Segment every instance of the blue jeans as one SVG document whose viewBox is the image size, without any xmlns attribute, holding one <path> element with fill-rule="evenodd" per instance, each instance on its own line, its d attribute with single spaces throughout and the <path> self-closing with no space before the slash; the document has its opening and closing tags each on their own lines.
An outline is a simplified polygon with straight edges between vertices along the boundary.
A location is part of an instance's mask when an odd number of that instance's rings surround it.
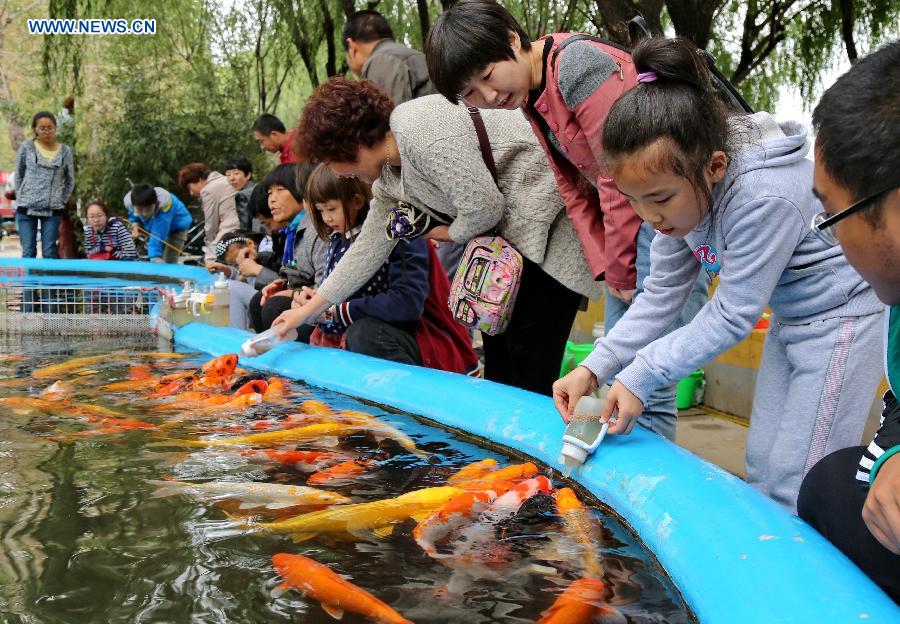
<svg viewBox="0 0 900 624">
<path fill-rule="evenodd" d="M 34 217 L 20 213 L 16 213 L 16 222 L 22 249 L 22 258 L 35 258 L 37 252 L 36 245 L 38 226 L 40 222 L 42 253 L 42 258 L 58 258 L 57 244 L 61 219 L 60 211 L 55 211 L 50 217 Z"/>
<path fill-rule="evenodd" d="M 677 409 L 675 405 L 676 384 L 659 388 L 650 395 L 638 420 L 639 424 L 670 440 L 674 440 L 677 415 Z M 701 271 L 677 321 L 665 333 L 669 333 L 690 322 L 708 300 L 708 284 L 705 271 Z M 636 270 L 637 274 L 637 289 L 634 299 L 638 297 L 643 290 L 643 282 L 650 272 L 650 246 L 656 233 L 653 227 L 645 221 L 639 231 L 637 242 Z M 605 304 L 605 332 L 609 332 L 629 308 L 628 304 L 613 296 L 606 289 Z"/>
</svg>

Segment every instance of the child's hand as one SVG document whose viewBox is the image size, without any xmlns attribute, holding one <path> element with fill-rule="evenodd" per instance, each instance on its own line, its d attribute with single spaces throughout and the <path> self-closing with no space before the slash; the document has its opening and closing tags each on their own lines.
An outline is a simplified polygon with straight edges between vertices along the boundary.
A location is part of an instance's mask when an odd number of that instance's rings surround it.
<svg viewBox="0 0 900 624">
<path fill-rule="evenodd" d="M 600 419 L 600 423 L 609 421 L 613 414 L 613 410 L 617 411 L 616 419 L 611 423 L 607 433 L 629 435 L 643 410 L 643 402 L 638 398 L 619 381 L 615 381 L 608 393 L 603 413 Z"/>
<path fill-rule="evenodd" d="M 593 392 L 598 386 L 598 382 L 594 373 L 584 366 L 578 366 L 572 371 L 555 382 L 552 387 L 552 395 L 554 404 L 565 423 L 569 423 L 572 419 L 575 407 L 580 398 Z"/>
<path fill-rule="evenodd" d="M 281 279 L 276 279 L 261 290 L 262 295 L 260 301 L 260 305 L 265 305 L 271 296 L 273 296 L 278 292 L 284 290 L 286 286 L 285 280 Z"/>
<path fill-rule="evenodd" d="M 620 300 L 630 305 L 633 301 L 634 296 L 637 291 L 633 289 L 629 290 L 622 290 L 607 286 L 609 293 L 610 294 Z"/>
<path fill-rule="evenodd" d="M 133 224 L 132 227 L 131 232 L 131 236 L 135 239 L 139 238 L 141 233 L 139 228 L 137 224 Z"/>
<path fill-rule="evenodd" d="M 317 294 L 317 290 L 304 286 L 298 291 L 294 291 L 292 307 L 301 307 L 307 303 L 313 296 Z"/>
<path fill-rule="evenodd" d="M 240 273 L 247 276 L 258 276 L 263 266 L 256 262 L 256 254 L 251 248 L 245 248 L 238 251 L 235 261 Z"/>
<path fill-rule="evenodd" d="M 427 231 L 423 236 L 423 238 L 443 242 L 453 242 L 449 234 L 449 226 L 445 225 L 438 225 Z"/>
<path fill-rule="evenodd" d="M 900 460 L 896 455 L 886 460 L 879 469 L 867 495 L 862 512 L 863 519 L 870 532 L 884 547 L 896 555 L 900 555 Z"/>
<path fill-rule="evenodd" d="M 226 275 L 230 275 L 230 267 L 224 264 L 214 261 L 210 261 L 206 263 L 206 269 L 211 273 L 215 274 L 223 271 Z"/>
</svg>

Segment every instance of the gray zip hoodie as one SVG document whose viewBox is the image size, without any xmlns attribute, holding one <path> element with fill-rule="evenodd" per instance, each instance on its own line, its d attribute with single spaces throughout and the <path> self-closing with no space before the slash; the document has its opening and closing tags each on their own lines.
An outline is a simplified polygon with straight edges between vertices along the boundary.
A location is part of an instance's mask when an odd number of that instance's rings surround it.
<svg viewBox="0 0 900 624">
<path fill-rule="evenodd" d="M 17 209 L 31 216 L 49 217 L 56 211 L 62 210 L 74 190 L 75 183 L 73 158 L 71 150 L 67 144 L 61 144 L 60 149 L 51 162 L 47 161 L 37 150 L 32 139 L 22 143 L 17 153 L 15 169 L 15 178 Z"/>
<path fill-rule="evenodd" d="M 873 314 L 884 310 L 869 286 L 846 261 L 840 246 L 826 246 L 809 229 L 814 215 L 823 209 L 811 191 L 813 163 L 805 158 L 810 145 L 805 127 L 793 121 L 779 125 L 766 112 L 738 119 L 741 141 L 723 179 L 713 187 L 710 210 L 697 227 L 682 239 L 658 234 L 651 245 L 651 272 L 644 283 L 644 291 L 607 336 L 599 341 L 583 364 L 603 380 L 618 372 L 617 379 L 644 402 L 653 389 L 673 383 L 746 338 L 768 304 L 780 323 L 799 325 L 827 318 Z M 713 296 L 689 324 L 663 337 L 685 303 L 699 270 L 719 272 L 720 282 Z"/>
</svg>

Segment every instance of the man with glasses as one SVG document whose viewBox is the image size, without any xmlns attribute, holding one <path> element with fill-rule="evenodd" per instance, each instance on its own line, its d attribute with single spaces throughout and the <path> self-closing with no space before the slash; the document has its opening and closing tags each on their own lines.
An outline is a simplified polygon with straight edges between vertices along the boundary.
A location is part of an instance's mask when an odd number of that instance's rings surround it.
<svg viewBox="0 0 900 624">
<path fill-rule="evenodd" d="M 880 428 L 868 446 L 846 448 L 826 456 L 810 470 L 801 486 L 797 513 L 837 546 L 890 595 L 900 603 L 900 457 L 900 407 L 896 395 L 900 389 L 900 41 L 894 42 L 860 61 L 824 94 L 812 117 L 817 130 L 814 190 L 826 210 L 813 220 L 813 231 L 828 244 L 841 245 L 849 263 L 869 282 L 880 299 L 888 306 L 885 321 L 885 371 L 888 382 Z"/>
</svg>

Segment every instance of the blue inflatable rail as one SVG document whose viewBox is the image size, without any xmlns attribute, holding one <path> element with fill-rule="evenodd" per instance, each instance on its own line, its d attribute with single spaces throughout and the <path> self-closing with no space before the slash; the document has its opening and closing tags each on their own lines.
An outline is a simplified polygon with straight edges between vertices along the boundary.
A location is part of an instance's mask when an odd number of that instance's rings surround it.
<svg viewBox="0 0 900 624">
<path fill-rule="evenodd" d="M 701 623 L 716 624 L 900 622 L 900 608 L 851 562 L 813 529 L 731 474 L 638 427 L 628 436 L 607 438 L 599 452 L 571 477 L 622 516 L 660 561 Z M 295 343 L 278 347 L 258 358 L 242 358 L 243 366 L 265 369 L 318 386 L 401 410 L 488 439 L 555 467 L 564 427 L 549 398 L 480 379 L 396 363 L 345 352 Z M 248 332 L 193 323 L 176 330 L 175 339 L 180 348 L 217 355 L 239 352 Z"/>
</svg>

